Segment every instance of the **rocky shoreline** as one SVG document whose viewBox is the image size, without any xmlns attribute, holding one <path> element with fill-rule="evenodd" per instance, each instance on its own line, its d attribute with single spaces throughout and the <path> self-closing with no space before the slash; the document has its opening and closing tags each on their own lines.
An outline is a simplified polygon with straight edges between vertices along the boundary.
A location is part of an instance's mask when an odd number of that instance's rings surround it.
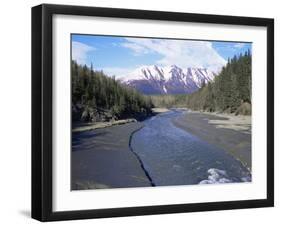
<svg viewBox="0 0 281 226">
<path fill-rule="evenodd" d="M 138 121 L 135 119 L 124 119 L 122 120 L 113 120 L 108 122 L 104 122 L 88 123 L 80 123 L 73 126 L 72 131 L 73 133 L 80 132 L 88 131 L 98 129 L 100 129 L 113 126 L 120 125 L 128 123 L 134 123 Z"/>
</svg>

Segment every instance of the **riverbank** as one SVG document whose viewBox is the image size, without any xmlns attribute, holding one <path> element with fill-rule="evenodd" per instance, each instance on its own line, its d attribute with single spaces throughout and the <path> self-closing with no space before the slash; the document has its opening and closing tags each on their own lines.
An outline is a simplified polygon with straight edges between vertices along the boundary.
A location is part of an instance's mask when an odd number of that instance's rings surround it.
<svg viewBox="0 0 281 226">
<path fill-rule="evenodd" d="M 116 120 L 107 122 L 103 122 L 87 123 L 81 123 L 73 126 L 72 132 L 81 132 L 93 130 L 98 129 L 100 129 L 113 126 L 120 125 L 128 123 L 133 123 L 138 121 L 135 119 L 124 119 L 122 120 Z"/>
<path fill-rule="evenodd" d="M 72 190 L 90 189 L 97 188 L 113 188 L 136 187 L 146 187 L 151 186 L 151 183 L 142 167 L 141 163 L 135 154 L 129 147 L 129 143 L 131 138 L 131 134 L 142 128 L 143 124 L 139 122 L 132 122 L 121 125 L 118 125 L 81 132 L 72 133 L 72 147 L 71 166 L 72 173 L 71 177 L 72 181 Z"/>
<path fill-rule="evenodd" d="M 226 151 L 237 159 L 241 161 L 244 166 L 251 170 L 251 116 L 238 116 L 225 114 L 221 114 L 200 112 L 195 112 L 191 111 L 173 120 L 173 124 L 178 127 L 189 132 L 203 140 L 222 149 Z"/>
<path fill-rule="evenodd" d="M 153 114 L 157 114 L 164 113 L 169 111 L 169 109 L 165 108 L 152 108 L 152 110 Z"/>
<path fill-rule="evenodd" d="M 216 116 L 220 118 L 216 119 L 211 119 L 207 122 L 216 126 L 216 128 L 223 128 L 230 129 L 242 132 L 246 134 L 251 134 L 251 116 L 249 115 L 236 115 L 232 114 L 216 113 L 204 112 L 203 114 L 211 115 L 212 116 Z M 203 112 L 198 112 L 194 111 L 194 113 L 201 113 Z M 226 118 L 227 120 L 224 119 Z"/>
<path fill-rule="evenodd" d="M 72 133 L 88 131 L 99 129 L 110 127 L 118 125 L 121 125 L 129 123 L 134 123 L 139 121 L 133 118 L 127 118 L 129 119 L 114 120 L 105 122 L 85 123 L 77 123 L 73 124 Z M 143 119 L 146 119 L 152 116 L 169 111 L 169 109 L 165 108 L 152 108 L 152 115 L 150 115 Z"/>
</svg>

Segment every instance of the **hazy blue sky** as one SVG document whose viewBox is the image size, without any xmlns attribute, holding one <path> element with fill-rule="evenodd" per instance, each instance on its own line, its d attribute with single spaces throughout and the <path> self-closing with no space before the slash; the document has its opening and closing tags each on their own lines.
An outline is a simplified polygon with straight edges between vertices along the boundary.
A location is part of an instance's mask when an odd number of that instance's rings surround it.
<svg viewBox="0 0 281 226">
<path fill-rule="evenodd" d="M 72 59 L 76 60 L 79 64 L 85 64 L 89 65 L 92 63 L 95 69 L 101 69 L 111 75 L 124 76 L 136 68 L 146 65 L 152 65 L 167 66 L 175 64 L 176 65 L 184 68 L 189 67 L 205 67 L 211 70 L 215 70 L 219 68 L 227 62 L 227 59 L 251 49 L 251 43 L 231 42 L 205 41 L 183 40 L 162 39 L 140 38 L 134 38 L 107 36 L 83 35 L 72 35 Z"/>
</svg>

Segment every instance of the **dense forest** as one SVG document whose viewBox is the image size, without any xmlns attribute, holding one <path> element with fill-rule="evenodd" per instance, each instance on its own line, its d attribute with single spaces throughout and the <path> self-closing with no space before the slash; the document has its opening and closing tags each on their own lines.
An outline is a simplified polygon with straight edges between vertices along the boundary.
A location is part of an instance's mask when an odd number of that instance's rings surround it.
<svg viewBox="0 0 281 226">
<path fill-rule="evenodd" d="M 152 97 L 153 103 L 158 107 L 186 107 L 195 110 L 200 110 L 213 112 L 215 111 L 231 113 L 242 114 L 246 115 L 251 113 L 251 54 L 249 50 L 243 54 L 236 56 L 229 60 L 225 67 L 223 67 L 219 75 L 216 76 L 214 82 L 210 82 L 207 84 L 203 84 L 199 90 L 189 95 L 174 95 L 158 96 Z"/>
<path fill-rule="evenodd" d="M 251 114 L 251 53 L 248 51 L 227 61 L 229 62 L 222 69 L 219 75 L 216 76 L 214 81 L 207 84 L 203 84 L 199 90 L 191 94 L 169 95 L 162 95 L 146 96 L 141 94 L 137 91 L 122 84 L 113 77 L 108 77 L 101 71 L 94 70 L 92 66 L 80 65 L 73 61 L 71 70 L 72 82 L 72 121 L 79 121 L 90 122 L 107 121 L 128 118 L 135 118 L 139 120 L 143 119 L 151 114 L 152 107 L 186 107 L 195 110 L 200 110 L 214 112 L 214 111 L 241 114 Z"/>
<path fill-rule="evenodd" d="M 151 95 L 152 102 L 155 107 L 166 108 L 174 108 L 172 107 L 179 108 L 186 108 L 187 106 L 187 101 L 188 95 L 186 94 L 166 94 L 164 95 Z"/>
<path fill-rule="evenodd" d="M 229 60 L 225 67 L 222 68 L 222 70 L 218 76 L 216 76 L 214 82 L 212 82 L 202 86 L 202 88 L 188 97 L 187 102 L 188 107 L 196 110 L 217 111 L 221 111 L 230 113 L 245 114 L 251 114 L 251 54 L 248 50 L 244 55 L 236 56 Z"/>
<path fill-rule="evenodd" d="M 72 61 L 71 75 L 72 77 L 72 120 L 74 121 L 94 122 L 103 121 L 108 121 L 117 119 L 130 118 L 142 119 L 151 114 L 152 102 L 150 97 L 141 94 L 133 89 L 121 84 L 113 78 L 107 76 L 101 71 L 94 70 L 92 66 L 90 68 L 85 65 L 78 65 L 76 61 Z"/>
</svg>

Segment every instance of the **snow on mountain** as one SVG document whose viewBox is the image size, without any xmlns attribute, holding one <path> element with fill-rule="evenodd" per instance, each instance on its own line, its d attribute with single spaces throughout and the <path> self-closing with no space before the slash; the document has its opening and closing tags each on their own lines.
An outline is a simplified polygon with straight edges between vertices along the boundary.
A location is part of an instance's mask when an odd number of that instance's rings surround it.
<svg viewBox="0 0 281 226">
<path fill-rule="evenodd" d="M 213 72 L 205 68 L 191 68 L 191 67 L 183 69 L 175 65 L 162 67 L 154 65 L 149 66 L 144 66 L 140 67 L 133 71 L 126 77 L 121 79 L 121 82 L 135 88 L 141 92 L 145 94 L 174 94 L 191 93 L 197 90 L 201 87 L 203 83 L 207 84 L 208 82 L 213 81 L 216 74 Z"/>
</svg>

